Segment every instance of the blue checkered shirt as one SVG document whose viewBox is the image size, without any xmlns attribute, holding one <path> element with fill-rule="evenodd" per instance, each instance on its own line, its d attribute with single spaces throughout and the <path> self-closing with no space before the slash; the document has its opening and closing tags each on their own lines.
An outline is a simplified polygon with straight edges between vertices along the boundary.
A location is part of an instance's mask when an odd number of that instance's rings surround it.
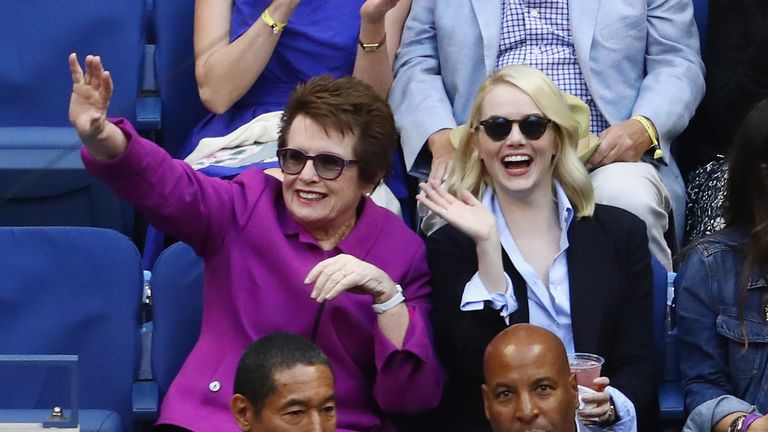
<svg viewBox="0 0 768 432">
<path fill-rule="evenodd" d="M 598 134 L 610 126 L 598 108 L 588 88 L 577 60 L 569 22 L 569 13 L 567 0 L 502 0 L 502 19 L 500 45 L 496 63 L 496 70 L 512 64 L 526 64 L 535 67 L 548 75 L 559 88 L 578 97 L 588 104 L 590 111 L 590 128 L 592 133 Z"/>
</svg>

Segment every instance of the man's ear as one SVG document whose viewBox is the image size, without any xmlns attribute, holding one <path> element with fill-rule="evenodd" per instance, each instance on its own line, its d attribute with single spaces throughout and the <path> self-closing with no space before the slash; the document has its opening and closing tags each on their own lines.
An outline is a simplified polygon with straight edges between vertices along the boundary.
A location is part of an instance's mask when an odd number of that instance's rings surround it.
<svg viewBox="0 0 768 432">
<path fill-rule="evenodd" d="M 490 420 L 489 411 L 490 398 L 489 391 L 486 385 L 487 384 L 482 384 L 481 387 L 483 398 L 484 405 L 485 415 L 488 420 Z"/>
<path fill-rule="evenodd" d="M 230 410 L 238 426 L 242 431 L 247 432 L 251 430 L 252 424 L 254 417 L 253 407 L 246 397 L 241 394 L 234 394 L 230 402 Z"/>
<path fill-rule="evenodd" d="M 572 392 L 572 396 L 571 400 L 573 401 L 574 405 L 574 409 L 578 409 L 580 403 L 579 398 L 578 385 L 575 372 L 571 372 L 569 375 L 568 384 L 568 390 Z"/>
</svg>

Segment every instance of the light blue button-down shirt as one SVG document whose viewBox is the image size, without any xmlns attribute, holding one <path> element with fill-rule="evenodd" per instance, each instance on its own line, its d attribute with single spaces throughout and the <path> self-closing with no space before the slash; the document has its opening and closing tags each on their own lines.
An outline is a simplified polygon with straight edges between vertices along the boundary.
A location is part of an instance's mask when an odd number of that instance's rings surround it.
<svg viewBox="0 0 768 432">
<path fill-rule="evenodd" d="M 492 189 L 488 188 L 482 199 L 483 205 L 494 213 L 502 247 L 526 282 L 528 294 L 529 322 L 549 330 L 558 336 L 564 344 L 568 353 L 574 352 L 570 307 L 570 294 L 566 251 L 568 246 L 567 230 L 573 219 L 574 211 L 562 187 L 555 180 L 554 185 L 558 208 L 558 218 L 561 229 L 560 245 L 559 250 L 549 267 L 549 285 L 545 285 L 536 272 L 525 260 L 517 246 L 508 228 L 499 204 Z M 497 293 L 490 295 L 476 272 L 465 286 L 460 309 L 465 311 L 482 309 L 485 301 L 490 301 L 508 323 L 508 316 L 517 310 L 518 305 L 509 276 L 505 274 L 506 287 L 504 293 Z"/>
</svg>

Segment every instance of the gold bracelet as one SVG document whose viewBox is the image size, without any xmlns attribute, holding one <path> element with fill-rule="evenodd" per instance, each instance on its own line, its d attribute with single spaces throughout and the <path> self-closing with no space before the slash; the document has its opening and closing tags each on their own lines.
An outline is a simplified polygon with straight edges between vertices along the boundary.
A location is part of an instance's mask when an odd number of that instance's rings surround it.
<svg viewBox="0 0 768 432">
<path fill-rule="evenodd" d="M 630 118 L 641 123 L 645 129 L 652 142 L 651 146 L 649 146 L 649 149 L 654 149 L 653 159 L 658 159 L 663 157 L 663 152 L 658 142 L 658 137 L 657 132 L 650 120 L 646 117 L 641 115 L 636 115 Z"/>
<path fill-rule="evenodd" d="M 386 40 L 386 33 L 385 33 L 382 39 L 377 43 L 366 43 L 359 39 L 358 38 L 358 43 L 360 47 L 361 48 L 366 52 L 370 52 L 375 51 L 381 48 L 385 44 Z"/>
<path fill-rule="evenodd" d="M 273 34 L 277 34 L 281 33 L 284 29 L 288 23 L 281 23 L 274 20 L 269 13 L 267 8 L 262 12 L 261 18 L 267 25 L 271 27 Z"/>
</svg>

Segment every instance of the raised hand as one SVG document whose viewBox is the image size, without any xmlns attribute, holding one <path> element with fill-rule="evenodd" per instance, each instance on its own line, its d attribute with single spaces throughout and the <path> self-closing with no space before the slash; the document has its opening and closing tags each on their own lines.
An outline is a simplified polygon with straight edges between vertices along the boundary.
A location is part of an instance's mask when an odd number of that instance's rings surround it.
<svg viewBox="0 0 768 432">
<path fill-rule="evenodd" d="M 387 12 L 392 9 L 398 4 L 399 0 L 366 0 L 360 9 L 361 19 L 366 22 L 371 24 L 382 23 Z"/>
<path fill-rule="evenodd" d="M 348 291 L 353 293 L 370 295 L 373 299 L 373 303 L 382 303 L 390 299 L 396 292 L 395 284 L 384 271 L 369 263 L 347 254 L 342 254 L 319 262 L 309 273 L 303 283 L 314 284 L 310 297 L 320 302 L 331 300 L 337 297 L 344 292 Z"/>
<path fill-rule="evenodd" d="M 87 55 L 85 61 L 86 70 L 85 75 L 79 63 L 76 54 L 72 53 L 69 57 L 69 66 L 73 82 L 73 86 L 69 109 L 69 119 L 83 142 L 87 144 L 97 138 L 105 129 L 107 111 L 113 91 L 113 84 L 109 72 L 104 69 L 99 56 Z"/>
<path fill-rule="evenodd" d="M 434 179 L 420 184 L 421 192 L 417 195 L 416 199 L 450 224 L 470 237 L 478 244 L 489 240 L 494 242 L 498 241 L 496 219 L 492 212 L 488 209 L 467 190 L 461 190 L 460 199 L 453 196 Z"/>
</svg>

